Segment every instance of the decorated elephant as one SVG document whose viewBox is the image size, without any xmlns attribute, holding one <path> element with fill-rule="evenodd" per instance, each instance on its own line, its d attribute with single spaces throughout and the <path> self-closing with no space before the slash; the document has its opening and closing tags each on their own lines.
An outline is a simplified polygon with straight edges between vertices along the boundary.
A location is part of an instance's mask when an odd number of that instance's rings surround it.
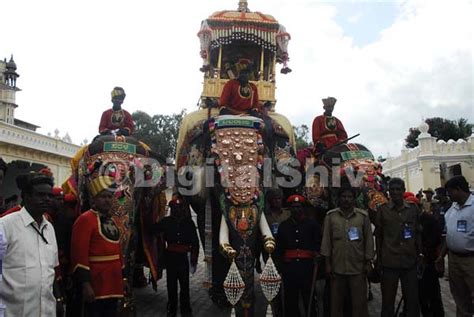
<svg viewBox="0 0 474 317">
<path fill-rule="evenodd" d="M 327 210 L 333 208 L 337 205 L 336 198 L 336 189 L 345 183 L 360 189 L 357 199 L 357 204 L 359 208 L 372 210 L 376 210 L 377 205 L 384 204 L 387 200 L 385 196 L 386 188 L 385 176 L 382 173 L 382 165 L 374 159 L 373 155 L 364 145 L 352 143 L 338 145 L 316 157 L 312 155 L 312 151 L 306 151 L 307 154 L 304 166 L 305 180 L 303 187 L 303 192 L 312 206 L 321 210 Z"/>
<path fill-rule="evenodd" d="M 287 119 L 279 114 L 271 113 L 269 122 L 273 125 L 273 153 L 264 143 L 265 127 L 262 119 L 251 116 L 218 115 L 217 112 L 201 109 L 184 118 L 180 131 L 177 152 L 178 184 L 181 193 L 187 197 L 193 209 L 197 213 L 199 233 L 205 249 L 205 258 L 208 268 L 208 284 L 211 297 L 217 303 L 225 302 L 223 284 L 230 265 L 229 260 L 234 260 L 245 285 L 242 297 L 236 307 L 237 315 L 253 316 L 253 287 L 255 262 L 262 245 L 266 252 L 272 252 L 275 244 L 264 214 L 266 187 L 276 186 L 275 178 L 279 175 L 278 171 L 282 171 L 295 160 L 292 129 Z"/>
<path fill-rule="evenodd" d="M 73 192 L 78 199 L 77 211 L 80 213 L 89 209 L 91 196 L 88 190 L 90 183 L 99 176 L 108 176 L 114 179 L 115 185 L 114 198 L 112 204 L 113 219 L 120 231 L 120 239 L 126 274 L 129 292 L 124 301 L 124 305 L 130 312 L 134 310 L 131 291 L 135 264 L 146 264 L 150 270 L 150 280 L 155 288 L 160 275 L 160 244 L 157 237 L 150 232 L 150 228 L 147 224 L 153 223 L 164 217 L 166 204 L 164 159 L 152 152 L 148 146 L 132 137 L 106 135 L 96 137 L 92 143 L 82 148 L 72 160 L 72 175 L 63 186 L 67 192 Z"/>
</svg>

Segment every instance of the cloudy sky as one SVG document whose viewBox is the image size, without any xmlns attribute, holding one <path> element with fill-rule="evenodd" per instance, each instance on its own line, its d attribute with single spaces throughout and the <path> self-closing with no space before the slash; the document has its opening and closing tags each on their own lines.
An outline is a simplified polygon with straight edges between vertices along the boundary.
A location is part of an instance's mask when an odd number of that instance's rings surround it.
<svg viewBox="0 0 474 317">
<path fill-rule="evenodd" d="M 422 119 L 437 116 L 453 119 L 464 117 L 474 123 L 473 4 L 472 0 L 348 1 L 282 0 L 249 0 L 249 9 L 274 15 L 293 36 L 289 47 L 292 73 L 277 77 L 277 111 L 287 116 L 294 125 L 311 125 L 313 117 L 322 112 L 321 98 L 334 95 L 338 100 L 335 113 L 344 123 L 349 134 L 361 133 L 356 142 L 365 144 L 377 155 L 398 155 L 409 127 L 418 126 Z M 0 0 L 2 27 L 0 38 L 0 58 L 14 56 L 20 75 L 18 85 L 22 90 L 17 96 L 17 118 L 40 125 L 43 134 L 59 129 L 61 137 L 68 131 L 74 143 L 79 144 L 85 139 L 91 140 L 96 133 L 101 113 L 110 106 L 110 91 L 115 86 L 123 86 L 128 94 L 123 107 L 131 112 L 140 110 L 153 114 L 172 114 L 184 109 L 195 111 L 202 87 L 201 60 L 199 56 L 199 41 L 196 35 L 201 21 L 215 11 L 237 8 L 238 0 L 192 0 L 170 1 L 138 0 L 65 1 L 57 0 Z"/>
</svg>

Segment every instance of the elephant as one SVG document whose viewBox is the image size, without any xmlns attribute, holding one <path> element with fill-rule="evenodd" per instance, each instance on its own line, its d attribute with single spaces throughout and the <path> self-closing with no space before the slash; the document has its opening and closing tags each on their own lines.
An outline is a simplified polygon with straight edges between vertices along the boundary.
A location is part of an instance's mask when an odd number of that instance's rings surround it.
<svg viewBox="0 0 474 317">
<path fill-rule="evenodd" d="M 264 214 L 266 188 L 276 186 L 275 178 L 284 174 L 285 169 L 296 161 L 293 130 L 287 119 L 279 114 L 273 113 L 264 120 L 253 116 L 220 115 L 216 110 L 201 109 L 185 117 L 181 125 L 176 158 L 178 179 L 177 184 L 179 192 L 186 197 L 197 216 L 199 233 L 205 252 L 205 259 L 208 269 L 207 285 L 212 300 L 218 304 L 226 305 L 223 286 L 226 274 L 230 265 L 229 259 L 234 260 L 245 284 L 245 290 L 240 300 L 235 307 L 237 316 L 254 316 L 253 295 L 253 287 L 255 262 L 260 253 L 262 240 L 265 252 L 271 252 L 275 245 Z M 273 136 L 264 135 L 270 129 L 265 129 L 265 124 L 272 124 Z M 273 143 L 271 152 L 265 142 L 270 136 Z M 266 176 L 265 169 L 272 174 Z"/>
<path fill-rule="evenodd" d="M 374 159 L 373 155 L 368 148 L 363 145 L 355 143 L 346 143 L 337 145 L 320 154 L 315 156 L 311 150 L 305 149 L 300 152 L 305 154 L 301 156 L 306 158 L 303 169 L 305 176 L 305 180 L 302 190 L 312 207 L 324 213 L 328 210 L 337 207 L 336 189 L 342 185 L 348 185 L 359 188 L 359 194 L 357 198 L 357 208 L 368 209 L 370 216 L 375 211 L 377 206 L 387 202 L 386 193 L 386 179 L 382 172 L 382 165 Z M 318 220 L 322 222 L 324 215 L 320 216 Z"/>
<path fill-rule="evenodd" d="M 72 161 L 72 175 L 63 186 L 66 192 L 71 192 L 76 195 L 78 202 L 77 209 L 78 213 L 84 212 L 90 208 L 90 195 L 88 191 L 88 184 L 98 176 L 108 176 L 113 178 L 115 182 L 115 190 L 112 205 L 113 218 L 120 231 L 120 240 L 128 286 L 128 292 L 124 300 L 124 307 L 133 313 L 134 309 L 133 301 L 132 286 L 135 265 L 143 263 L 150 268 L 150 280 L 156 290 L 156 282 L 161 277 L 162 263 L 160 256 L 162 251 L 159 237 L 151 233 L 151 228 L 148 224 L 156 222 L 165 216 L 166 199 L 165 192 L 166 167 L 164 158 L 150 150 L 148 146 L 132 137 L 108 135 L 100 135 L 95 138 L 92 143 L 80 149 Z"/>
</svg>

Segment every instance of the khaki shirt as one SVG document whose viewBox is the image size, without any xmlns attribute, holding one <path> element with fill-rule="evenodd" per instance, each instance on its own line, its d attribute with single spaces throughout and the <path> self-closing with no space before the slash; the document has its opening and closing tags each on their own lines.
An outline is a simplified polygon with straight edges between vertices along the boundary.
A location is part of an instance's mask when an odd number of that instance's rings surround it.
<svg viewBox="0 0 474 317">
<path fill-rule="evenodd" d="M 330 258 L 333 273 L 350 275 L 359 274 L 365 272 L 367 261 L 373 260 L 374 254 L 374 246 L 371 225 L 367 212 L 361 209 L 355 208 L 353 212 L 346 217 L 341 209 L 337 208 L 328 212 L 325 218 L 323 233 L 323 238 L 321 248 L 321 254 Z"/>
<path fill-rule="evenodd" d="M 377 251 L 378 256 L 381 257 L 381 263 L 384 267 L 395 268 L 412 268 L 416 263 L 418 254 L 421 252 L 421 229 L 418 217 L 420 212 L 418 207 L 412 203 L 404 202 L 402 206 L 398 209 L 391 201 L 387 204 L 382 206 L 377 210 L 375 222 L 376 227 Z"/>
</svg>

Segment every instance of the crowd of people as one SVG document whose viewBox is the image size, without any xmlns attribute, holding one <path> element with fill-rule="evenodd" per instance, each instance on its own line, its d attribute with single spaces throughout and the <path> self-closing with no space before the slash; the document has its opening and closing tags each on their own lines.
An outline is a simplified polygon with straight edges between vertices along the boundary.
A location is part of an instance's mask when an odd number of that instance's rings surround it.
<svg viewBox="0 0 474 317">
<path fill-rule="evenodd" d="M 278 207 L 274 197 L 281 197 L 281 192 L 268 195 L 270 209 L 267 219 L 277 241 L 276 264 L 283 276 L 283 294 L 274 310 L 277 316 L 297 316 L 299 311 L 297 296 L 301 294 L 304 306 L 314 310 L 308 297 L 314 291 L 317 295 L 316 316 L 368 316 L 368 299 L 367 280 L 381 284 L 382 300 L 382 316 L 395 316 L 396 306 L 404 316 L 444 316 L 444 312 L 439 279 L 445 274 L 444 257 L 449 253 L 449 280 L 451 291 L 457 307 L 457 316 L 473 316 L 473 297 L 472 262 L 474 258 L 472 233 L 473 209 L 473 198 L 465 177 L 455 176 L 442 187 L 436 189 L 436 200 L 431 197 L 432 190 L 425 191 L 426 196 L 419 201 L 413 193 L 406 192 L 403 180 L 396 178 L 391 179 L 388 187 L 389 203 L 382 206 L 372 215 L 367 211 L 354 207 L 357 190 L 350 187 L 341 187 L 338 192 L 338 208 L 328 211 L 322 222 L 301 196 L 292 196 L 287 199 L 289 211 Z M 395 302 L 399 282 L 401 286 L 403 305 Z"/>
<path fill-rule="evenodd" d="M 368 284 L 380 282 L 382 297 L 381 316 L 394 317 L 396 310 L 396 297 L 400 283 L 403 302 L 401 310 L 405 316 L 444 316 L 444 312 L 439 280 L 445 273 L 445 256 L 448 255 L 450 289 L 456 304 L 458 316 L 472 316 L 474 312 L 474 197 L 464 176 L 455 176 L 435 191 L 429 188 L 422 192 L 424 197 L 407 192 L 403 179 L 391 178 L 388 184 L 388 203 L 378 206 L 376 211 L 355 208 L 359 190 L 347 184 L 337 189 L 337 207 L 322 213 L 311 208 L 303 195 L 295 194 L 285 197 L 280 189 L 266 189 L 265 217 L 276 241 L 274 260 L 283 281 L 279 294 L 272 304 L 274 316 L 368 316 Z M 1 212 L 0 222 L 0 317 L 63 315 L 66 306 L 68 316 L 118 316 L 118 303 L 129 292 L 123 271 L 124 261 L 120 246 L 120 232 L 110 215 L 115 183 L 111 177 L 99 176 L 88 184 L 92 201 L 90 210 L 80 213 L 75 209 L 76 198 L 65 194 L 56 186 L 48 169 L 17 177 L 17 186 L 21 193 L 21 204 Z M 196 270 L 199 251 L 199 240 L 187 201 L 178 195 L 169 202 L 170 214 L 153 225 L 153 232 L 166 242 L 165 263 L 168 298 L 167 316 L 176 316 L 179 305 L 182 316 L 192 316 L 188 275 Z M 313 140 L 317 154 L 348 138 L 343 126 L 332 114 L 336 98 L 323 99 L 325 114 L 316 118 L 313 124 Z M 113 108 L 103 113 L 99 130 L 101 134 L 114 133 L 127 136 L 133 133 L 134 126 L 129 113 L 120 108 L 126 93 L 117 86 L 112 92 Z M 230 113 L 255 109 L 256 90 L 249 83 L 245 73 L 223 90 L 226 95 L 222 108 L 230 108 Z M 7 171 L 6 164 L 0 160 L 0 181 Z M 232 110 L 235 101 L 239 106 Z M 178 306 L 178 282 L 180 290 Z"/>
</svg>

